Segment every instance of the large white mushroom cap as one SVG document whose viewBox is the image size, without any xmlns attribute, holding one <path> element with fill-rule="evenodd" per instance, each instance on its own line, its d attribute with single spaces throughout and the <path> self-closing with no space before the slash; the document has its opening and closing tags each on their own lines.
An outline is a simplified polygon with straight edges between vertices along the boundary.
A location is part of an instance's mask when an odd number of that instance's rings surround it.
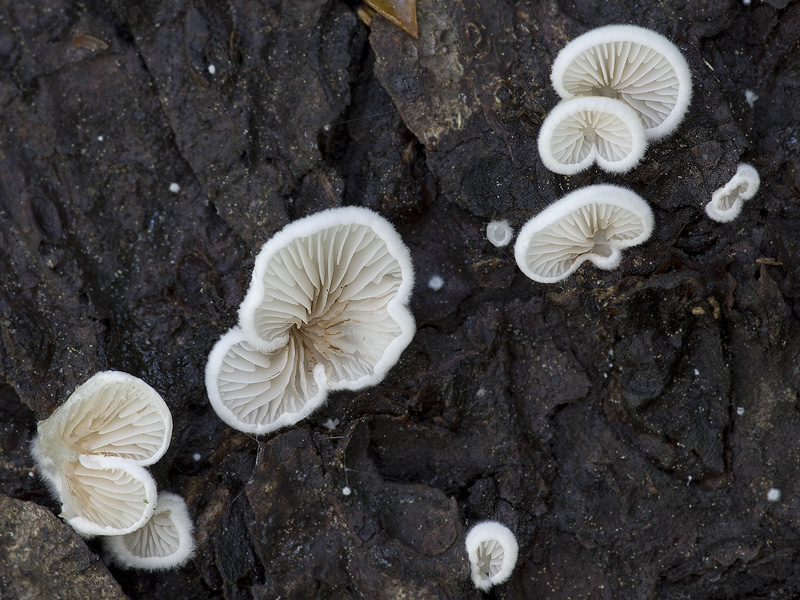
<svg viewBox="0 0 800 600">
<path fill-rule="evenodd" d="M 162 570 L 180 567 L 188 561 L 194 551 L 193 525 L 183 498 L 175 494 L 162 492 L 158 497 L 154 513 L 144 526 L 126 535 L 104 537 L 104 547 L 117 565 L 149 570 Z"/>
<path fill-rule="evenodd" d="M 753 197 L 758 191 L 760 184 L 760 178 L 758 172 L 752 165 L 745 163 L 738 164 L 737 171 L 730 181 L 713 193 L 711 201 L 705 207 L 707 215 L 712 219 L 719 222 L 730 222 L 740 215 L 743 206 L 743 202 Z"/>
<path fill-rule="evenodd" d="M 212 350 L 206 369 L 206 383 L 211 404 L 226 423 L 240 430 L 260 434 L 297 422 L 323 402 L 329 390 L 344 389 L 358 390 L 381 381 L 413 337 L 416 325 L 407 307 L 413 284 L 413 271 L 408 250 L 390 223 L 370 210 L 358 206 L 327 210 L 290 224 L 268 241 L 256 258 L 251 286 L 239 310 L 240 327 L 227 333 Z"/>
<path fill-rule="evenodd" d="M 622 256 L 621 250 L 641 243 L 647 240 L 653 229 L 653 214 L 647 203 L 630 190 L 615 185 L 594 185 L 582 188 L 557 201 L 526 223 L 520 231 L 515 246 L 515 257 L 518 265 L 525 275 L 537 282 L 550 283 L 564 279 L 572 273 L 587 259 L 601 269 L 612 269 L 619 265 Z"/>
<path fill-rule="evenodd" d="M 644 155 L 647 145 L 647 139 L 642 122 L 637 114 L 622 101 L 603 97 L 579 97 L 560 102 L 546 118 L 541 128 L 538 140 L 539 153 L 545 166 L 556 173 L 571 175 L 586 169 L 596 162 L 601 169 L 614 173 L 624 173 L 637 165 Z"/>
<path fill-rule="evenodd" d="M 152 464 L 162 457 L 169 445 L 172 431 L 171 413 L 159 394 L 143 381 L 126 373 L 107 371 L 96 374 L 83 384 L 50 417 L 38 423 L 38 435 L 33 444 L 33 454 L 42 475 L 62 503 L 62 515 L 82 536 L 125 534 L 143 525 L 152 513 L 156 498 L 156 485 L 144 466 Z"/>
<path fill-rule="evenodd" d="M 654 31 L 631 25 L 610 25 L 592 30 L 575 39 L 562 49 L 553 64 L 551 77 L 554 88 L 561 97 L 567 99 L 579 96 L 604 96 L 622 100 L 638 113 L 644 124 L 649 139 L 660 139 L 677 129 L 689 106 L 691 98 L 691 74 L 685 58 L 673 43 Z"/>
<path fill-rule="evenodd" d="M 493 586 L 507 581 L 515 566 L 518 555 L 518 546 L 515 536 L 506 526 L 494 521 L 485 521 L 474 526 L 468 533 L 466 537 L 466 548 L 470 563 L 472 580 L 476 588 L 486 592 Z"/>
</svg>

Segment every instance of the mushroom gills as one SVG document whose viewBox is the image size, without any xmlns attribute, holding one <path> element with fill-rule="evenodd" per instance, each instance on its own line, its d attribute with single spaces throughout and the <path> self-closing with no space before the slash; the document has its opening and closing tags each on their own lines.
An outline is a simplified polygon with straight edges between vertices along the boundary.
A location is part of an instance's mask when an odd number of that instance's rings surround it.
<svg viewBox="0 0 800 600">
<path fill-rule="evenodd" d="M 564 87 L 577 96 L 599 96 L 623 100 L 638 112 L 648 129 L 658 126 L 668 117 L 676 105 L 679 82 L 673 68 L 664 56 L 654 50 L 632 42 L 626 41 L 601 44 L 588 50 L 576 60 L 574 65 L 564 76 Z"/>
<path fill-rule="evenodd" d="M 731 209 L 739 199 L 745 197 L 750 187 L 749 182 L 743 181 L 726 193 L 721 195 L 718 203 L 719 205 L 719 209 L 723 211 Z"/>
<path fill-rule="evenodd" d="M 568 276 L 587 260 L 600 269 L 615 269 L 621 262 L 622 250 L 645 241 L 652 232 L 653 224 L 652 212 L 646 202 L 630 190 L 612 185 L 595 185 L 579 189 L 556 202 L 532 219 L 521 229 L 515 248 L 515 258 L 522 271 L 533 280 L 543 283 L 552 283 Z"/>
<path fill-rule="evenodd" d="M 502 545 L 496 540 L 489 540 L 481 542 L 477 551 L 477 564 L 482 578 L 489 580 L 500 572 L 502 568 L 505 556 L 505 551 Z"/>
<path fill-rule="evenodd" d="M 560 102 L 545 120 L 539 134 L 538 147 L 541 158 L 547 168 L 560 174 L 572 175 L 590 167 L 594 163 L 607 172 L 624 173 L 637 166 L 643 157 L 647 147 L 647 138 L 643 124 L 637 113 L 622 101 L 609 98 L 591 97 L 577 97 Z"/>
<path fill-rule="evenodd" d="M 145 525 L 134 531 L 124 535 L 106 537 L 104 541 L 105 548 L 114 562 L 122 566 L 153 570 L 161 570 L 179 567 L 186 563 L 191 557 L 195 547 L 192 521 L 183 498 L 173 493 L 163 493 L 158 496 L 155 512 Z"/>
<path fill-rule="evenodd" d="M 685 59 L 678 48 L 670 40 L 654 31 L 631 25 L 609 25 L 589 31 L 573 40 L 563 48 L 553 63 L 551 77 L 555 90 L 562 98 L 589 97 L 613 99 L 623 102 L 639 115 L 648 139 L 660 139 L 676 130 L 690 105 L 692 90 L 691 73 Z"/>
<path fill-rule="evenodd" d="M 610 257 L 612 253 L 612 249 L 609 243 L 608 237 L 605 229 L 599 229 L 592 238 L 594 243 L 591 253 L 604 257 Z"/>
</svg>

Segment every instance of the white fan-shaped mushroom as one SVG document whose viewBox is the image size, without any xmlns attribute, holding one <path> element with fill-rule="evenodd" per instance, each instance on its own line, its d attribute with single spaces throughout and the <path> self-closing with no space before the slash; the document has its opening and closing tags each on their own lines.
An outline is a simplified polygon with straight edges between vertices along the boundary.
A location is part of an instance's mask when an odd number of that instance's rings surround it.
<svg viewBox="0 0 800 600">
<path fill-rule="evenodd" d="M 38 434 L 32 446 L 32 453 L 42 476 L 62 503 L 62 515 L 81 535 L 117 535 L 127 533 L 142 525 L 152 513 L 156 495 L 156 487 L 151 475 L 141 466 L 153 464 L 165 453 L 169 445 L 172 431 L 172 419 L 168 408 L 158 393 L 141 380 L 126 373 L 107 371 L 96 374 L 76 389 L 66 402 L 49 417 L 38 424 Z"/>
<path fill-rule="evenodd" d="M 651 139 L 660 139 L 677 129 L 689 106 L 691 98 L 691 73 L 685 59 L 674 44 L 656 32 L 632 25 L 610 25 L 589 31 L 570 42 L 559 54 L 553 64 L 551 77 L 554 88 L 561 97 L 567 99 L 579 96 L 605 96 L 622 100 L 638 113 L 644 124 L 647 136 Z"/>
<path fill-rule="evenodd" d="M 154 513 L 144 526 L 126 535 L 112 536 L 104 538 L 104 547 L 118 565 L 150 570 L 161 570 L 179 567 L 188 561 L 194 551 L 193 525 L 184 501 L 179 495 L 161 492 L 158 496 Z"/>
<path fill-rule="evenodd" d="M 518 546 L 515 536 L 506 526 L 494 521 L 486 521 L 475 525 L 468 533 L 466 537 L 466 546 L 471 568 L 471 577 L 475 587 L 483 591 L 487 591 L 493 586 L 507 581 L 515 566 L 518 554 Z"/>
<path fill-rule="evenodd" d="M 539 152 L 543 162 L 549 170 L 566 175 L 578 173 L 596 162 L 601 169 L 614 173 L 624 173 L 637 165 L 644 155 L 647 145 L 647 138 L 640 117 L 623 102 L 611 98 L 593 97 L 579 97 L 560 102 L 546 118 L 541 128 L 538 141 Z"/>
<path fill-rule="evenodd" d="M 495 220 L 487 224 L 486 235 L 488 241 L 497 247 L 503 247 L 509 244 L 513 236 L 513 229 L 509 224 L 507 220 Z"/>
<path fill-rule="evenodd" d="M 265 244 L 256 259 L 250 288 L 240 308 L 240 324 L 252 345 L 268 351 L 285 345 L 292 330 L 301 330 L 304 338 L 314 341 L 318 350 L 333 354 L 370 350 L 365 335 L 376 333 L 382 338 L 391 338 L 396 346 L 406 347 L 411 337 L 404 329 L 410 323 L 406 305 L 414 282 L 409 251 L 389 222 L 367 208 L 345 207 L 321 212 L 289 224 Z"/>
<path fill-rule="evenodd" d="M 587 259 L 601 269 L 612 269 L 619 265 L 621 258 L 621 250 L 641 243 L 647 240 L 653 230 L 653 214 L 647 203 L 632 191 L 613 185 L 595 185 L 582 188 L 557 201 L 526 223 L 519 232 L 515 248 L 515 257 L 518 265 L 525 275 L 537 282 L 550 283 L 566 278 Z"/>
<path fill-rule="evenodd" d="M 735 219 L 741 213 L 743 202 L 753 197 L 758 191 L 760 184 L 760 178 L 758 172 L 751 164 L 741 163 L 731 180 L 712 194 L 712 198 L 705 208 L 707 215 L 712 219 L 719 222 L 729 222 Z"/>
<path fill-rule="evenodd" d="M 304 418 L 325 399 L 328 390 L 359 389 L 380 382 L 413 337 L 416 325 L 407 307 L 413 283 L 413 271 L 408 250 L 390 223 L 375 213 L 365 208 L 348 207 L 328 210 L 291 223 L 267 242 L 256 259 L 251 286 L 239 310 L 241 328 L 233 330 L 221 338 L 210 355 L 206 370 L 206 382 L 211 403 L 225 423 L 248 432 L 265 433 Z"/>
<path fill-rule="evenodd" d="M 84 536 L 105 535 L 122 535 L 133 531 L 144 525 L 153 513 L 157 498 L 156 485 L 148 471 L 129 460 L 115 457 L 80 455 L 77 460 L 64 463 L 60 475 L 60 482 L 57 486 L 62 502 L 62 517 L 79 533 Z"/>
<path fill-rule="evenodd" d="M 206 370 L 206 384 L 210 401 L 217 415 L 230 426 L 249 433 L 263 434 L 281 427 L 291 425 L 303 419 L 325 400 L 327 394 L 324 384 L 324 365 L 315 361 L 303 344 L 297 344 L 297 335 L 292 335 L 286 345 L 270 353 L 257 350 L 247 340 L 240 328 L 234 328 L 220 339 L 210 353 Z"/>
<path fill-rule="evenodd" d="M 57 463 L 79 454 L 95 454 L 127 458 L 141 465 L 152 465 L 166 452 L 171 438 L 172 426 L 171 413 L 161 397 L 154 389 L 140 379 L 122 372 L 107 371 L 96 374 L 76 389 L 66 402 L 38 425 L 39 443 L 48 448 L 47 454 Z"/>
</svg>

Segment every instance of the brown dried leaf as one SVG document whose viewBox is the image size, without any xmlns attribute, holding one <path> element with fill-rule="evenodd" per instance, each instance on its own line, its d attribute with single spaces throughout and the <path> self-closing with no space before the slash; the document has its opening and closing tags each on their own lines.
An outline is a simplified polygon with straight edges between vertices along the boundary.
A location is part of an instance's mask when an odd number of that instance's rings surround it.
<svg viewBox="0 0 800 600">
<path fill-rule="evenodd" d="M 418 30 L 416 12 L 416 0 L 365 0 L 367 4 L 373 8 L 380 14 L 405 31 L 415 38 L 418 38 Z"/>
</svg>

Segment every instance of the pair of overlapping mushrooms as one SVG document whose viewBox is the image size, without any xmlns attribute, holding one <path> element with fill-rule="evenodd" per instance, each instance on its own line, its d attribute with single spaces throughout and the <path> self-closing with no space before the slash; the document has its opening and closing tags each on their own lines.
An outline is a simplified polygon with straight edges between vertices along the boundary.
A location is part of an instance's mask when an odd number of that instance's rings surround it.
<svg viewBox="0 0 800 600">
<path fill-rule="evenodd" d="M 413 338 L 416 325 L 408 307 L 413 284 L 413 269 L 409 251 L 391 223 L 366 208 L 348 207 L 324 211 L 289 224 L 265 244 L 256 258 L 250 287 L 239 309 L 239 322 L 217 342 L 209 356 L 206 371 L 206 389 L 215 412 L 229 426 L 253 434 L 265 434 L 300 421 L 322 404 L 331 390 L 359 390 L 381 381 Z M 99 373 L 77 389 L 63 406 L 39 425 L 34 453 L 40 472 L 62 503 L 62 515 L 82 536 L 105 536 L 107 550 L 120 564 L 155 569 L 182 565 L 193 549 L 191 522 L 180 497 L 158 492 L 146 467 L 160 459 L 169 445 L 172 426 L 170 412 L 157 392 L 139 379 L 120 372 Z M 673 44 L 654 32 L 631 26 L 607 26 L 583 35 L 565 47 L 554 62 L 551 81 L 562 99 L 540 128 L 539 147 L 544 165 L 558 173 L 573 174 L 594 164 L 611 173 L 622 173 L 638 165 L 649 143 L 675 131 L 690 105 L 691 79 L 687 63 Z M 515 258 L 525 274 L 539 283 L 565 279 L 587 259 L 605 270 L 619 265 L 622 249 L 645 241 L 653 229 L 653 215 L 646 202 L 633 192 L 615 185 L 586 186 L 553 204 L 521 228 L 516 245 Z M 509 529 L 497 522 L 477 524 L 465 538 L 474 584 L 483 591 L 508 579 L 517 557 L 517 542 Z M 757 172 L 743 165 L 732 181 L 715 193 L 706 210 L 710 216 L 730 221 L 757 189 Z M 513 235 L 506 223 L 496 222 L 487 228 L 488 239 L 497 245 L 507 244 Z"/>
</svg>

